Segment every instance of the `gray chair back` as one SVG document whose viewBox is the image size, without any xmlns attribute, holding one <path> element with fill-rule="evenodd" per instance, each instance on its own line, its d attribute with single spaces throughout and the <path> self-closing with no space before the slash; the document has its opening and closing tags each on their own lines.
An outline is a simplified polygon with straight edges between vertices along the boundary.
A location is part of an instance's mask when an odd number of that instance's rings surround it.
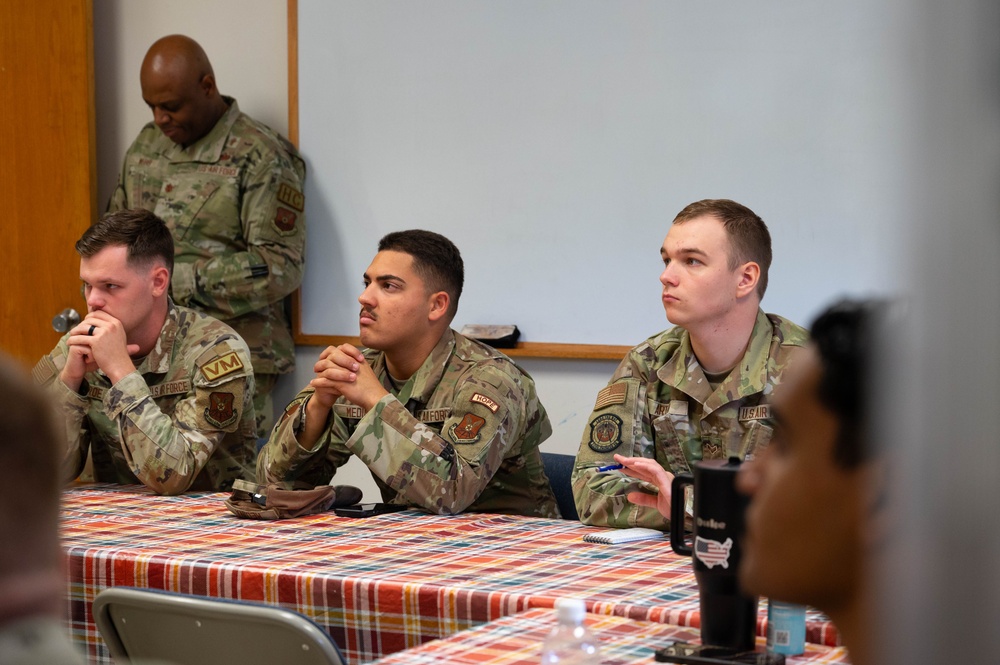
<svg viewBox="0 0 1000 665">
<path fill-rule="evenodd" d="M 112 587 L 100 592 L 93 603 L 93 617 L 115 662 L 119 664 L 152 661 L 182 665 L 342 665 L 344 661 L 338 647 L 323 629 L 300 614 L 276 607 L 129 587 Z"/>
</svg>

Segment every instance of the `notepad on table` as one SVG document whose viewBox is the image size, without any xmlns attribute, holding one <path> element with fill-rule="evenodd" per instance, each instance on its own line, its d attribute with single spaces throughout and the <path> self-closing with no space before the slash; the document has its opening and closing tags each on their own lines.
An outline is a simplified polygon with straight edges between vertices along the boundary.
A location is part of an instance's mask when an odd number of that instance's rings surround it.
<svg viewBox="0 0 1000 665">
<path fill-rule="evenodd" d="M 597 533 L 588 533 L 582 539 L 587 542 L 607 544 L 618 544 L 646 540 L 666 538 L 666 533 L 654 529 L 639 527 L 616 529 L 610 529 Z"/>
</svg>

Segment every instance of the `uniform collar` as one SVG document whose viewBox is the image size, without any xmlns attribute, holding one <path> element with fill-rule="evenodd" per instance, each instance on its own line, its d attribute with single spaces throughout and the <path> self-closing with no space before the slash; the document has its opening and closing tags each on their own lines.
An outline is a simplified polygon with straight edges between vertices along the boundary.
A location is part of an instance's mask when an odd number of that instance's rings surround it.
<svg viewBox="0 0 1000 665">
<path fill-rule="evenodd" d="M 409 398 L 424 404 L 428 402 L 444 375 L 456 345 L 455 332 L 449 328 L 445 332 L 422 364 L 407 383 L 413 383 Z M 382 378 L 383 384 L 389 390 L 388 372 L 384 353 L 379 353 L 373 364 L 373 371 Z"/>
<path fill-rule="evenodd" d="M 168 297 L 168 312 L 163 326 L 153 348 L 137 368 L 140 374 L 166 374 L 169 370 L 173 347 L 180 329 L 179 320 L 180 311 Z"/>
<path fill-rule="evenodd" d="M 773 333 L 773 326 L 765 313 L 759 308 L 746 352 L 738 364 L 718 387 L 713 391 L 691 347 L 690 336 L 686 330 L 682 332 L 679 349 L 656 373 L 660 381 L 683 392 L 704 405 L 706 412 L 710 412 L 723 405 L 763 391 L 767 382 L 768 353 Z"/>
<path fill-rule="evenodd" d="M 226 145 L 230 132 L 240 113 L 237 101 L 232 97 L 223 96 L 223 100 L 230 106 L 206 135 L 185 149 L 175 143 L 161 133 L 161 137 L 169 144 L 163 152 L 164 156 L 174 163 L 194 162 L 209 163 L 215 163 L 219 161 Z"/>
</svg>

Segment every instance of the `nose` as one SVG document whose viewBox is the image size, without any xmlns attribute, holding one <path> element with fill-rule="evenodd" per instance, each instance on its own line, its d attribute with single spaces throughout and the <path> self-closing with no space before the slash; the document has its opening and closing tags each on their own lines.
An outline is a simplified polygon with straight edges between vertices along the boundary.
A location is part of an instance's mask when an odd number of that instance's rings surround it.
<svg viewBox="0 0 1000 665">
<path fill-rule="evenodd" d="M 365 307 L 374 307 L 374 298 L 372 294 L 372 290 L 374 285 L 374 282 L 365 287 L 365 288 L 359 296 L 358 300 L 361 305 Z"/>
<path fill-rule="evenodd" d="M 89 312 L 97 311 L 103 308 L 105 301 L 103 297 L 97 289 L 91 288 L 86 295 L 86 300 Z"/>
<path fill-rule="evenodd" d="M 162 109 L 158 108 L 154 108 L 153 111 L 154 122 L 159 128 L 169 123 L 169 115 Z"/>
<path fill-rule="evenodd" d="M 676 277 L 674 272 L 671 267 L 671 264 L 667 264 L 661 274 L 659 280 L 664 286 L 671 285 L 676 285 L 677 283 Z"/>
</svg>

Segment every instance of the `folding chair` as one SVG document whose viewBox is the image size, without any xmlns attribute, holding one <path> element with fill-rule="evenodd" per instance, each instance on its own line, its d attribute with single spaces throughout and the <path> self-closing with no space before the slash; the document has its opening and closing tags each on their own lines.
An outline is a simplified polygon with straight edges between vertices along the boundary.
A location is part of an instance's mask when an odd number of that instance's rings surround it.
<svg viewBox="0 0 1000 665">
<path fill-rule="evenodd" d="M 270 606 L 187 595 L 156 590 L 113 586 L 99 593 L 93 604 L 93 617 L 116 663 L 123 664 L 138 660 L 151 660 L 188 665 L 345 665 L 340 650 L 327 633 L 316 624 L 298 613 Z"/>
</svg>

